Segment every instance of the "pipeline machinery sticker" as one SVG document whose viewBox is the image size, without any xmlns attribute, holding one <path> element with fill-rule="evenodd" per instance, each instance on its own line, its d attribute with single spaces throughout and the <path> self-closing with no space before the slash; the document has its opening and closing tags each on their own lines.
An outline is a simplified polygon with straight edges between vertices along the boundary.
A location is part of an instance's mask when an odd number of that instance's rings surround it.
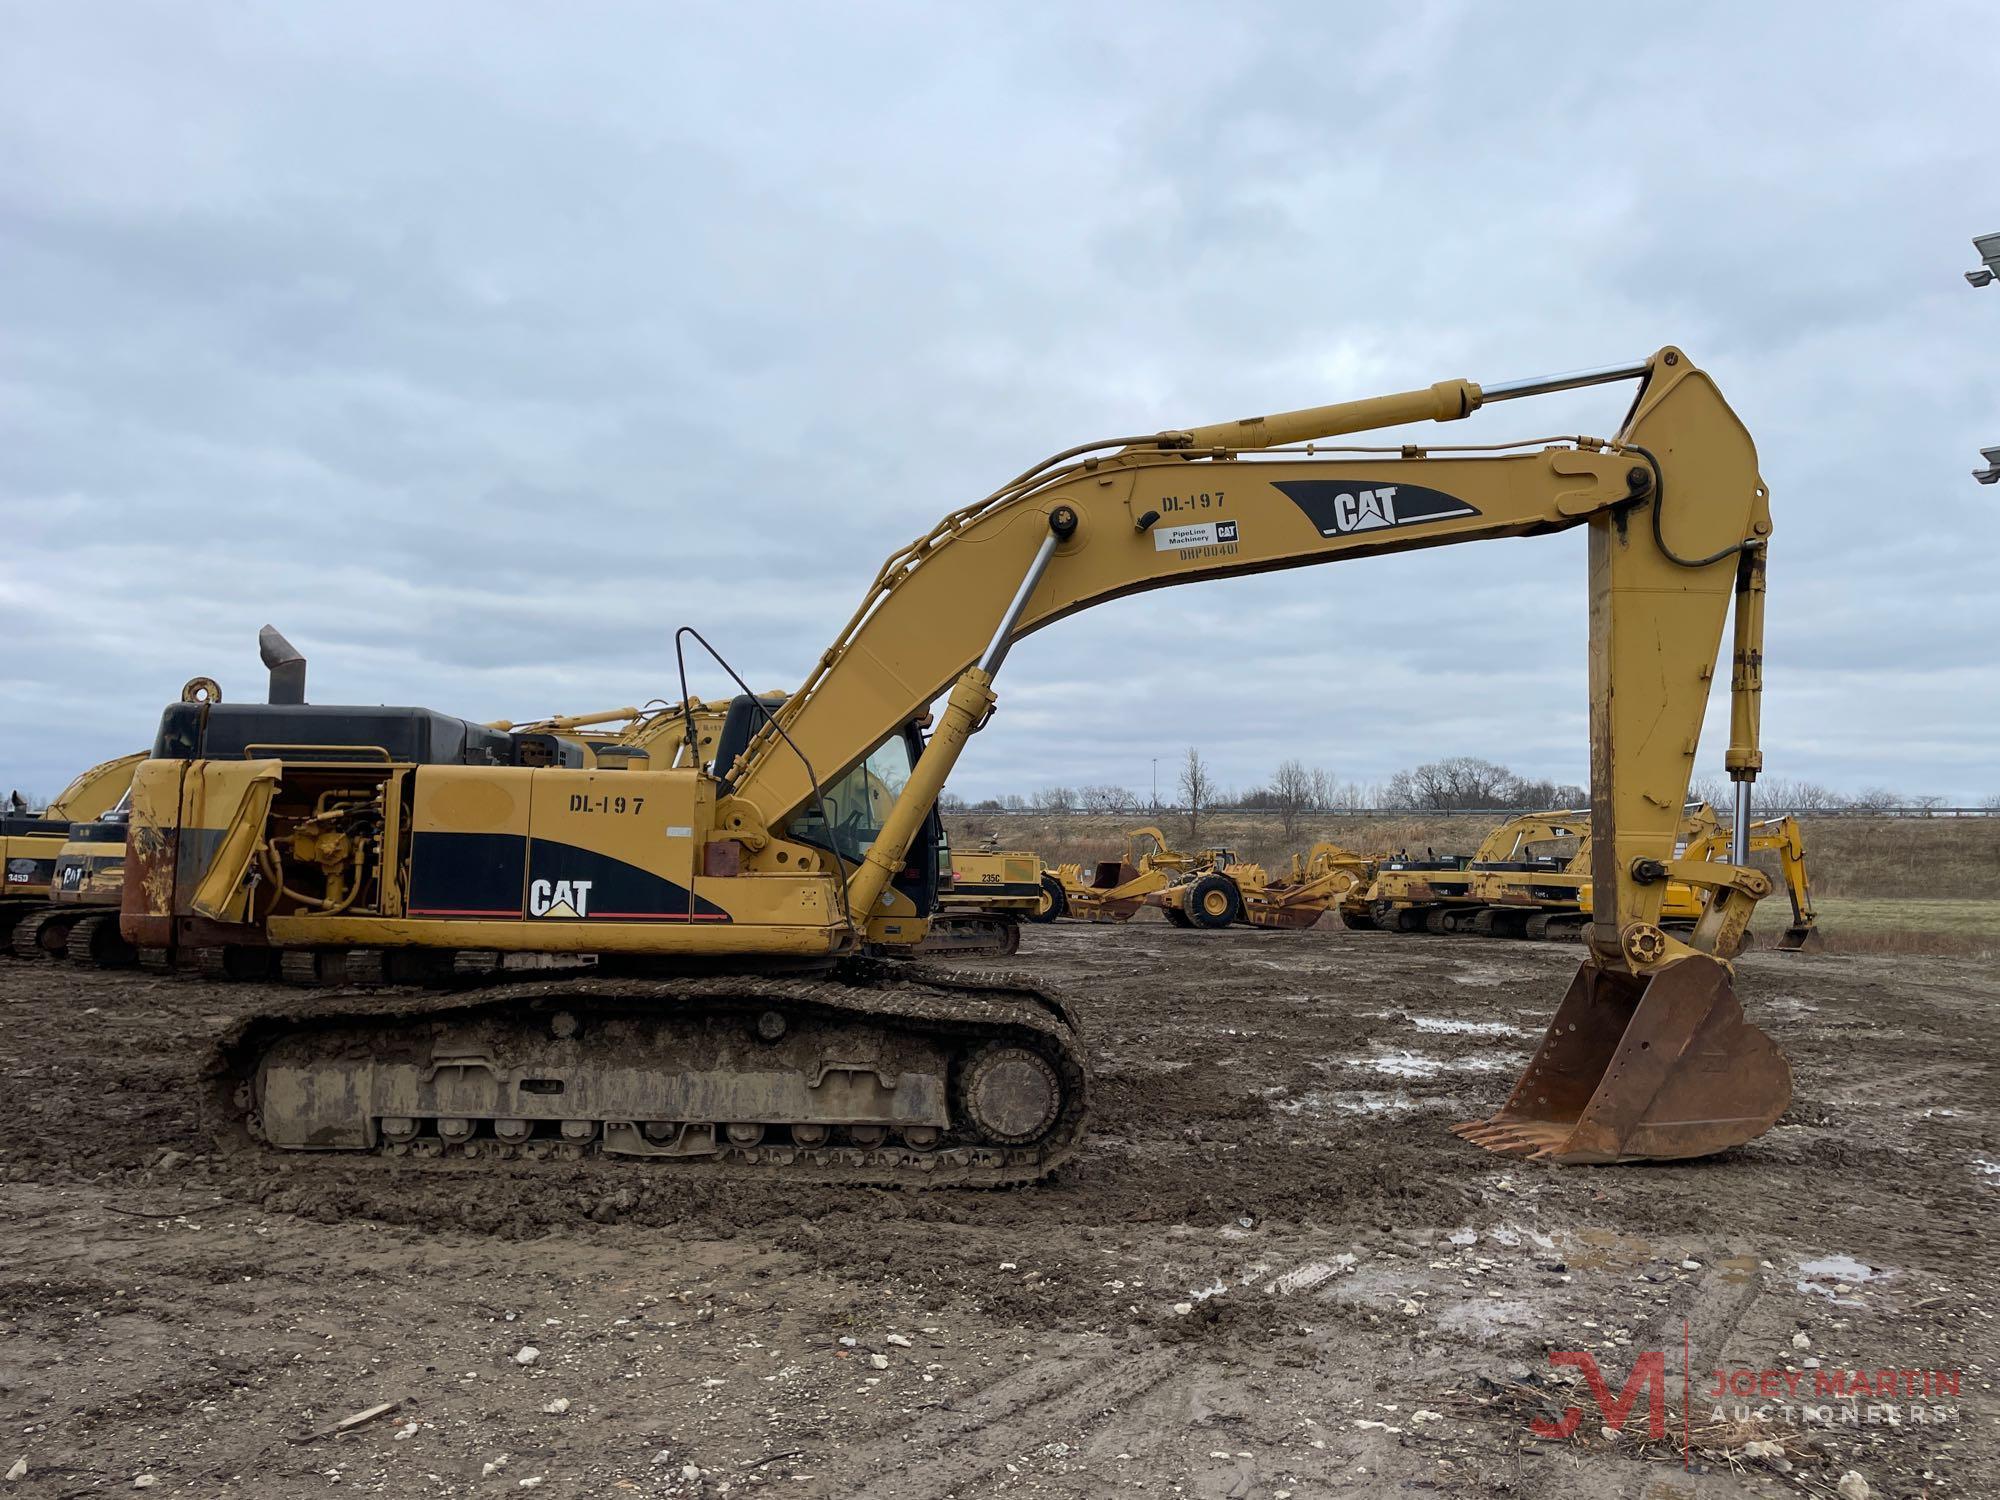
<svg viewBox="0 0 2000 1500">
<path fill-rule="evenodd" d="M 1475 507 L 1449 494 L 1411 484 L 1383 484 L 1364 479 L 1304 480 L 1278 483 L 1275 487 L 1296 503 L 1323 537 L 1337 537 L 1370 530 L 1407 526 L 1481 514 Z"/>
<path fill-rule="evenodd" d="M 1182 560 L 1235 554 L 1238 549 L 1238 522 L 1231 520 L 1161 527 L 1153 531 L 1157 551 L 1179 551 Z"/>
</svg>

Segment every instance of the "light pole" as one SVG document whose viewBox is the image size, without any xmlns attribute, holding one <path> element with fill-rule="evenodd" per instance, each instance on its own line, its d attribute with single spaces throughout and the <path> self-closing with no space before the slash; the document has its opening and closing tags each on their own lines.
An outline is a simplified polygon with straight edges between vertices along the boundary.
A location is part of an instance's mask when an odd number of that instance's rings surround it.
<svg viewBox="0 0 2000 1500">
<path fill-rule="evenodd" d="M 1972 471 L 1974 477 L 1981 484 L 1990 485 L 2000 482 L 2000 446 L 1982 448 L 1980 451 L 1986 462 L 1986 467 Z"/>
<path fill-rule="evenodd" d="M 1152 786 L 1151 811 L 1155 816 L 1159 811 L 1158 788 L 1158 756 L 1153 756 L 1152 761 Z"/>
<path fill-rule="evenodd" d="M 2000 273 L 2000 233 L 1974 236 L 1972 242 L 1983 263 L 1980 268 L 1963 273 L 1968 283 L 1974 287 L 1985 287 L 1994 281 L 1996 273 Z"/>
</svg>

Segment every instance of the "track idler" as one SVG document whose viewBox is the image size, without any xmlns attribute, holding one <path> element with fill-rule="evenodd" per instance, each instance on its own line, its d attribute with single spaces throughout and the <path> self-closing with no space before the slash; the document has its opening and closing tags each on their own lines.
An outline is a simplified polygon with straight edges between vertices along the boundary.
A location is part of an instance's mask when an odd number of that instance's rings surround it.
<svg viewBox="0 0 2000 1500">
<path fill-rule="evenodd" d="M 1454 1132 L 1488 1150 L 1569 1164 L 1700 1157 L 1743 1144 L 1769 1129 L 1791 1102 L 1789 1062 L 1765 1033 L 1745 1020 L 1727 963 L 1697 952 L 1643 977 L 1607 970 L 1588 960 L 1579 970 L 1545 1036 L 1505 1106 L 1489 1119 L 1457 1125 Z"/>
</svg>

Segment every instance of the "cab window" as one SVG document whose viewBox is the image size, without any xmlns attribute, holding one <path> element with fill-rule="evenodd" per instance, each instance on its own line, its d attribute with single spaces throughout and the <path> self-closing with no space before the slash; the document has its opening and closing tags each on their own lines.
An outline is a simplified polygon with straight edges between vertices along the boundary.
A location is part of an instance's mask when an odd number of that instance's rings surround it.
<svg viewBox="0 0 2000 1500">
<path fill-rule="evenodd" d="M 906 784 L 912 767 L 908 744 L 900 731 L 877 746 L 862 762 L 824 788 L 824 821 L 818 804 L 810 804 L 788 825 L 788 836 L 799 841 L 835 849 L 849 865 L 862 860 Z"/>
</svg>

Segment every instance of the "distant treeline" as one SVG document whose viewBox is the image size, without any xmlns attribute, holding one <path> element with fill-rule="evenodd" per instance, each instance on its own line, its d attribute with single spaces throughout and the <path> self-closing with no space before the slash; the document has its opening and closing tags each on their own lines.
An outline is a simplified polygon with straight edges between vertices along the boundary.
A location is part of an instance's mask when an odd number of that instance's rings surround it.
<svg viewBox="0 0 2000 1500">
<path fill-rule="evenodd" d="M 1195 820 L 1209 812 L 1265 812 L 1275 814 L 1289 833 L 1298 819 L 1311 813 L 1513 811 L 1586 808 L 1590 792 L 1580 785 L 1521 775 L 1507 767 L 1475 756 L 1455 756 L 1396 772 L 1384 782 L 1343 781 L 1330 771 L 1292 758 L 1281 762 L 1268 782 L 1240 791 L 1220 786 L 1199 749 L 1190 746 L 1177 768 L 1173 784 L 1159 800 L 1118 784 L 1050 785 L 1029 793 L 969 800 L 947 792 L 941 802 L 946 812 L 1170 814 Z M 1752 805 L 1761 814 L 1967 815 L 2000 812 L 2000 795 L 1988 797 L 1975 807 L 1952 807 L 1943 796 L 1907 794 L 1884 786 L 1848 793 L 1811 781 L 1771 776 L 1753 784 Z M 1720 777 L 1696 781 L 1689 793 L 1722 808 L 1734 802 L 1733 784 Z"/>
</svg>

